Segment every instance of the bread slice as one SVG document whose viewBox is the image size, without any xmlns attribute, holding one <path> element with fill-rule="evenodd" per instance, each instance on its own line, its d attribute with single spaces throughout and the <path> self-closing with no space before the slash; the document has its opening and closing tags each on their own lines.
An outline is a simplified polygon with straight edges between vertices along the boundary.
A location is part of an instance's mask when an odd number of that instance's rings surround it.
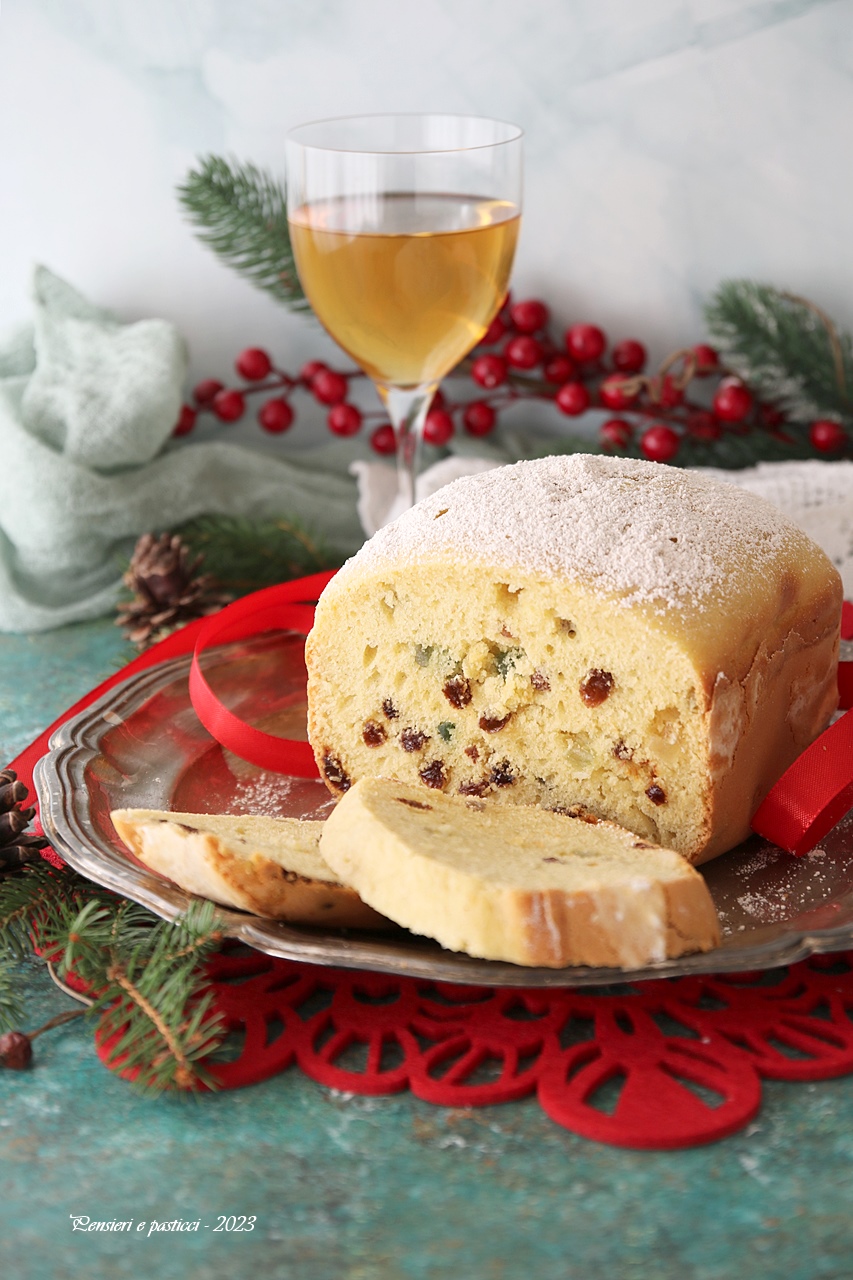
<svg viewBox="0 0 853 1280">
<path fill-rule="evenodd" d="M 296 923 L 337 927 L 388 928 L 390 923 L 361 901 L 356 891 L 342 884 L 320 854 L 318 844 L 323 822 L 259 816 L 213 815 L 122 808 L 111 813 L 113 824 L 123 842 L 140 861 L 191 893 L 265 917 Z"/>
<path fill-rule="evenodd" d="M 631 969 L 689 952 L 710 950 L 720 942 L 716 913 L 704 879 L 678 852 L 652 845 L 611 822 L 583 820 L 530 807 L 495 807 L 480 799 L 426 794 L 421 786 L 365 777 L 348 789 L 324 825 L 319 848 L 332 869 L 377 910 L 415 932 L 436 938 L 445 948 L 518 964 L 559 968 L 570 965 L 609 966 Z"/>
</svg>

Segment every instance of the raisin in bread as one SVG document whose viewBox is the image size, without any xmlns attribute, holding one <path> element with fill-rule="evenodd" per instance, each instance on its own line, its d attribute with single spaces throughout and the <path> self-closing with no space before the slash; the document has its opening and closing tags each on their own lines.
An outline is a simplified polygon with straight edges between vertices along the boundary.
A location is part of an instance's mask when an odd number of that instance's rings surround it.
<svg viewBox="0 0 853 1280">
<path fill-rule="evenodd" d="M 720 941 L 716 915 L 704 878 L 679 853 L 653 846 L 613 823 L 585 821 L 525 807 L 499 808 L 480 799 L 428 794 L 422 786 L 366 777 L 350 788 L 325 823 L 320 850 L 333 869 L 379 911 L 415 932 L 436 938 L 444 947 L 479 957 L 535 966 L 599 965 L 633 968 L 690 952 L 710 950 Z"/>
<path fill-rule="evenodd" d="M 191 893 L 262 916 L 297 923 L 342 927 L 383 928 L 389 924 L 359 898 L 354 889 L 340 883 L 318 850 L 323 822 L 259 816 L 213 815 L 126 809 L 111 812 L 112 823 L 123 842 L 140 861 Z"/>
<path fill-rule="evenodd" d="M 751 814 L 782 772 L 825 726 L 835 707 L 841 582 L 827 556 L 796 526 L 763 499 L 703 475 L 648 462 L 580 455 L 525 462 L 455 481 L 379 532 L 343 567 L 323 593 L 307 646 L 310 739 L 327 785 L 339 796 L 361 776 L 390 776 L 438 791 L 606 817 L 699 863 L 735 845 L 748 835 Z"/>
</svg>

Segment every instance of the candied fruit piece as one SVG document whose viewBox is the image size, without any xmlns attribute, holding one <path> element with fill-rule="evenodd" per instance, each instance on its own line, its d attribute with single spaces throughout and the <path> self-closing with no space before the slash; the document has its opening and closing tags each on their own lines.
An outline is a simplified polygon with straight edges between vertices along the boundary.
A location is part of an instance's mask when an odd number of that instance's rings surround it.
<svg viewBox="0 0 853 1280">
<path fill-rule="evenodd" d="M 592 708 L 600 705 L 609 697 L 614 685 L 614 677 L 610 672 L 600 669 L 591 669 L 580 683 L 579 688 L 581 698 L 585 705 Z"/>
<path fill-rule="evenodd" d="M 368 746 L 375 747 L 381 745 L 386 741 L 387 735 L 383 726 L 377 722 L 372 720 L 368 720 L 364 723 L 362 735 L 364 743 Z"/>
<path fill-rule="evenodd" d="M 429 762 L 420 768 L 419 773 L 420 778 L 427 786 L 437 789 L 443 789 L 447 782 L 447 770 L 443 761 L 437 759 Z"/>
<path fill-rule="evenodd" d="M 493 766 L 490 772 L 490 781 L 494 786 L 503 787 L 515 784 L 516 779 L 514 775 L 509 760 L 504 760 Z"/>
<path fill-rule="evenodd" d="M 322 766 L 324 775 L 330 786 L 341 792 L 345 792 L 351 787 L 351 779 L 344 769 L 339 758 L 326 751 L 323 757 Z"/>
<path fill-rule="evenodd" d="M 455 707 L 460 709 L 468 705 L 472 699 L 472 692 L 468 679 L 462 675 L 456 675 L 447 680 L 443 688 L 443 693 L 446 699 Z"/>
<path fill-rule="evenodd" d="M 484 731 L 490 733 L 496 733 L 504 728 L 511 718 L 512 713 L 508 713 L 507 715 L 501 718 L 490 718 L 484 715 L 480 717 L 478 723 L 480 728 Z"/>
</svg>

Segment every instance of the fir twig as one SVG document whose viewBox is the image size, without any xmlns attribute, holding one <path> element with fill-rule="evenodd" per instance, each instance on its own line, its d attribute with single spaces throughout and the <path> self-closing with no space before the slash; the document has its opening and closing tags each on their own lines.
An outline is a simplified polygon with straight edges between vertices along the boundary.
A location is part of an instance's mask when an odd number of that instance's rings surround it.
<svg viewBox="0 0 853 1280">
<path fill-rule="evenodd" d="M 179 534 L 192 553 L 203 555 L 206 569 L 222 589 L 237 595 L 336 566 L 340 562 L 321 541 L 308 533 L 298 521 L 284 517 L 258 521 L 225 517 L 200 517 L 181 527 Z"/>
<path fill-rule="evenodd" d="M 0 1033 L 18 1028 L 24 1017 L 24 1011 L 19 992 L 18 973 L 18 965 L 10 956 L 0 956 Z"/>
<path fill-rule="evenodd" d="M 849 334 L 839 333 L 827 315 L 812 302 L 762 284 L 744 280 L 724 281 L 705 309 L 711 337 L 727 364 L 767 401 L 780 405 L 794 422 L 805 423 L 825 416 L 847 423 L 853 422 L 853 409 L 848 388 L 853 387 L 853 348 Z"/>
<path fill-rule="evenodd" d="M 190 170 L 177 192 L 186 214 L 200 240 L 207 245 L 227 264 L 257 287 L 264 290 L 293 311 L 304 311 L 310 309 L 297 277 L 288 226 L 285 194 L 282 185 L 270 174 L 251 164 L 209 155 L 200 159 L 198 168 Z"/>
<path fill-rule="evenodd" d="M 108 1062 L 113 1070 L 135 1072 L 134 1086 L 148 1092 L 216 1084 L 202 1063 L 221 1043 L 225 1030 L 212 1011 L 213 997 L 203 973 L 203 964 L 222 940 L 213 903 L 194 903 L 175 924 L 158 920 L 141 906 L 90 883 L 69 869 L 58 870 L 43 863 L 26 865 L 19 874 L 0 883 L 0 1028 L 19 1026 L 24 1016 L 15 992 L 15 964 L 33 949 L 34 932 L 41 950 L 55 962 L 62 976 L 72 972 L 87 985 L 94 999 L 84 1014 L 96 1020 L 101 1039 L 113 1039 Z"/>
<path fill-rule="evenodd" d="M 107 1063 L 114 1069 L 134 1074 L 133 1085 L 143 1092 L 160 1092 L 170 1087 L 195 1088 L 202 1084 L 213 1087 L 216 1082 L 201 1062 L 217 1048 L 225 1034 L 220 1020 L 211 1013 L 213 999 L 200 968 L 221 939 L 213 903 L 194 903 L 179 921 L 154 923 L 148 912 L 132 903 L 123 902 L 115 913 L 93 900 L 73 917 L 61 912 L 46 931 L 54 948 L 65 943 L 60 969 L 64 974 L 71 970 L 88 984 L 96 997 L 89 1014 L 98 1019 L 101 1039 L 112 1040 Z"/>
</svg>

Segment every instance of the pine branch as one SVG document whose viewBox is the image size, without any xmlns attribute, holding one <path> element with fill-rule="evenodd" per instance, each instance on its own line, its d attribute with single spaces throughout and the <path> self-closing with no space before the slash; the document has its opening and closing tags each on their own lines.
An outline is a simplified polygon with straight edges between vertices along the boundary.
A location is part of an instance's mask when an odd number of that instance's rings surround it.
<svg viewBox="0 0 853 1280">
<path fill-rule="evenodd" d="M 33 933 L 42 952 L 53 959 L 61 976 L 72 974 L 86 984 L 95 1000 L 85 1015 L 95 1020 L 100 1038 L 117 1038 L 110 1049 L 108 1065 L 116 1071 L 135 1071 L 134 1086 L 144 1092 L 216 1084 L 202 1063 L 221 1043 L 225 1030 L 212 1011 L 213 997 L 203 973 L 203 964 L 221 941 L 216 908 L 211 902 L 193 903 L 185 915 L 173 924 L 159 920 L 141 906 L 87 881 L 69 869 L 58 870 L 40 861 L 0 881 L 0 1027 L 20 1025 L 24 1015 L 15 995 L 15 964 L 33 949 Z"/>
<path fill-rule="evenodd" d="M 257 287 L 268 292 L 292 311 L 310 310 L 297 276 L 287 220 L 286 198 L 283 187 L 273 176 L 251 164 L 209 155 L 201 159 L 198 168 L 190 170 L 177 192 L 186 214 L 200 240 L 207 245 L 227 264 Z"/>
<path fill-rule="evenodd" d="M 25 865 L 20 871 L 0 878 L 0 952 L 18 961 L 33 952 L 32 931 L 34 923 L 40 920 L 57 900 L 66 899 L 83 902 L 82 895 L 95 888 L 69 869 L 59 871 L 41 858 Z"/>
<path fill-rule="evenodd" d="M 24 1011 L 19 992 L 18 972 L 19 966 L 10 956 L 0 956 L 0 1033 L 18 1028 L 24 1017 Z"/>
<path fill-rule="evenodd" d="M 60 974 L 72 972 L 86 983 L 96 997 L 89 1014 L 98 1020 L 98 1031 L 103 1040 L 112 1040 L 107 1064 L 113 1069 L 136 1074 L 132 1082 L 139 1091 L 154 1093 L 171 1087 L 190 1088 L 216 1083 L 201 1062 L 217 1048 L 225 1034 L 220 1020 L 211 1014 L 213 998 L 200 968 L 221 939 L 213 903 L 194 903 L 176 923 L 154 922 L 152 915 L 132 902 L 122 901 L 116 911 L 95 898 L 75 913 L 68 903 L 54 903 L 40 931 L 50 951 L 61 951 Z"/>
<path fill-rule="evenodd" d="M 780 405 L 793 421 L 803 423 L 825 417 L 853 423 L 853 348 L 849 334 L 839 333 L 828 316 L 810 302 L 751 281 L 733 280 L 724 282 L 705 309 L 711 337 L 727 364 L 767 401 Z"/>
<path fill-rule="evenodd" d="M 193 555 L 203 554 L 205 572 L 211 574 L 219 587 L 235 594 L 243 594 L 256 589 L 337 566 L 339 561 L 320 540 L 310 535 L 297 520 L 282 518 L 258 521 L 224 517 L 201 517 L 182 526 L 178 531 Z"/>
</svg>

